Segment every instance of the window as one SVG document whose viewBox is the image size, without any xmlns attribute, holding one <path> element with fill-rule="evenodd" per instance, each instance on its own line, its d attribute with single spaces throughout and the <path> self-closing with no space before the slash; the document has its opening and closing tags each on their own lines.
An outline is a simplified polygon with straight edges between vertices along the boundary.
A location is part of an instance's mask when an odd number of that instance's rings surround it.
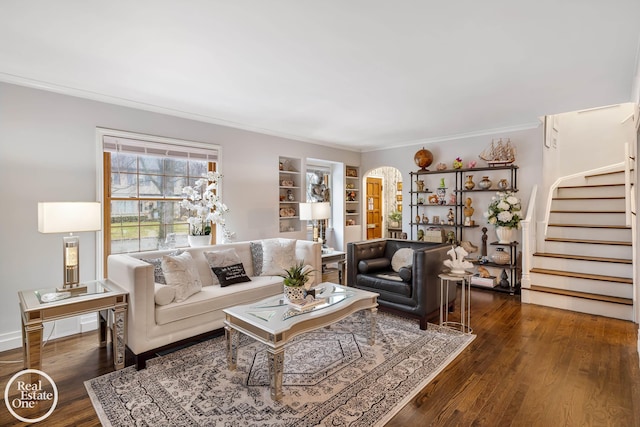
<svg viewBox="0 0 640 427">
<path fill-rule="evenodd" d="M 187 246 L 188 223 L 186 221 L 189 213 L 180 206 L 182 199 L 182 188 L 187 185 L 193 185 L 197 179 L 210 170 L 216 170 L 219 150 L 217 146 L 156 138 L 136 139 L 119 136 L 103 135 L 104 223 L 104 259 L 110 254 L 145 251 Z M 212 229 L 212 237 L 215 243 L 215 233 Z"/>
<path fill-rule="evenodd" d="M 306 174 L 307 189 L 306 200 L 308 202 L 331 202 L 330 189 L 331 176 L 329 167 L 325 166 L 314 165 L 308 164 Z"/>
</svg>

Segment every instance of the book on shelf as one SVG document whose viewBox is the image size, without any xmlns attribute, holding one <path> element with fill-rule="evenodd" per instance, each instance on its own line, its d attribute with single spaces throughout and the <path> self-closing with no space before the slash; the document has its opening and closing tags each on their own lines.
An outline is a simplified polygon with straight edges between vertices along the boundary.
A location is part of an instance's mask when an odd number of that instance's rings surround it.
<svg viewBox="0 0 640 427">
<path fill-rule="evenodd" d="M 325 298 L 309 298 L 305 299 L 297 299 L 291 300 L 287 303 L 293 309 L 301 311 L 305 311 L 317 306 L 326 302 Z"/>
<path fill-rule="evenodd" d="M 497 286 L 498 282 L 498 281 L 496 276 L 482 277 L 478 274 L 474 274 L 471 278 L 471 284 L 474 285 L 489 287 L 493 287 Z"/>
</svg>

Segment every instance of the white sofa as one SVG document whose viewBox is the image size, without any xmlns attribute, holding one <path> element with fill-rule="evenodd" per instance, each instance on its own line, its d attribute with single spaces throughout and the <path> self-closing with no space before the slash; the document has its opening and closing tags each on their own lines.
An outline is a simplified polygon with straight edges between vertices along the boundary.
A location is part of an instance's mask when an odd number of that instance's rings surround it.
<svg viewBox="0 0 640 427">
<path fill-rule="evenodd" d="M 146 360 L 156 355 L 158 351 L 199 336 L 223 328 L 224 314 L 222 310 L 232 306 L 250 303 L 283 292 L 282 277 L 276 276 L 255 276 L 250 241 L 234 243 L 183 249 L 193 257 L 203 286 L 201 291 L 180 302 L 172 302 L 166 305 L 156 304 L 156 289 L 163 287 L 154 282 L 154 266 L 142 259 L 160 258 L 176 251 L 170 250 L 112 255 L 108 257 L 108 278 L 129 292 L 129 303 L 127 333 L 127 347 L 134 354 L 136 367 L 140 369 L 145 367 Z M 204 253 L 208 251 L 217 251 L 234 248 L 241 260 L 247 275 L 251 278 L 251 282 L 239 283 L 224 287 L 213 285 L 213 275 Z M 322 270 L 321 245 L 310 241 L 295 240 L 295 258 L 292 263 L 301 260 L 313 267 L 319 280 Z"/>
</svg>

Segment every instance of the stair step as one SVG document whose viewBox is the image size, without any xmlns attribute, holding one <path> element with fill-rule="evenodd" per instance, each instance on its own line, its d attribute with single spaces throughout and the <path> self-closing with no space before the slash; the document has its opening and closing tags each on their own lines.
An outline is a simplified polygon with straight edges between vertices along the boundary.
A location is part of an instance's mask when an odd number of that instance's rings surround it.
<svg viewBox="0 0 640 427">
<path fill-rule="evenodd" d="M 598 211 L 603 208 L 605 208 L 610 211 L 625 211 L 625 197 L 619 197 L 607 197 L 555 197 L 552 199 L 551 210 L 556 211 L 585 211 L 589 212 Z"/>
<path fill-rule="evenodd" d="M 549 223 L 548 226 L 551 227 L 569 227 L 592 228 L 597 228 L 616 229 L 620 229 L 631 230 L 631 227 L 624 225 L 616 225 L 594 224 L 573 224 L 553 223 Z"/>
<path fill-rule="evenodd" d="M 528 303 L 535 304 L 567 310 L 629 321 L 634 321 L 634 308 L 632 305 L 620 304 L 583 298 L 579 298 L 551 293 L 545 292 L 536 292 L 526 288 L 522 288 L 522 301 Z"/>
<path fill-rule="evenodd" d="M 587 236 L 592 240 L 607 241 L 617 241 L 630 242 L 632 239 L 632 234 L 630 228 L 622 225 L 574 224 L 565 224 L 551 223 L 547 229 L 546 238 L 573 239 L 581 239 Z M 559 252 L 557 251 L 543 250 L 546 252 Z"/>
<path fill-rule="evenodd" d="M 537 285 L 531 285 L 530 290 L 532 291 L 549 293 L 557 295 L 561 295 L 592 300 L 626 305 L 633 305 L 633 300 L 626 298 L 622 298 L 604 295 L 600 295 L 582 292 L 564 290 Z"/>
<path fill-rule="evenodd" d="M 591 210 L 587 211 L 583 210 L 574 210 L 576 209 L 568 210 L 570 209 L 564 210 L 554 209 L 549 211 L 551 212 L 549 213 L 577 213 L 600 214 L 623 214 L 626 212 L 623 210 L 618 209 L 616 210 Z"/>
<path fill-rule="evenodd" d="M 624 210 L 616 211 L 601 211 L 597 212 L 584 210 L 580 211 L 573 210 L 569 211 L 560 211 L 554 210 L 550 212 L 549 219 L 549 223 L 560 224 L 574 224 L 591 225 L 595 224 L 608 225 L 617 225 L 622 226 L 626 225 L 626 218 Z"/>
<path fill-rule="evenodd" d="M 563 198 L 568 197 L 591 198 L 618 197 L 625 197 L 625 184 L 602 184 L 600 185 L 569 185 L 558 187 L 554 196 L 555 197 Z"/>
<path fill-rule="evenodd" d="M 534 256 L 553 258 L 557 258 L 575 260 L 602 262 L 615 263 L 632 264 L 632 259 L 612 258 L 607 257 L 587 256 L 571 255 L 567 254 L 551 253 L 535 252 Z"/>
<path fill-rule="evenodd" d="M 609 257 L 615 258 L 632 259 L 633 250 L 631 245 L 626 246 L 605 244 L 587 244 L 579 242 L 569 242 L 565 241 L 568 236 L 563 236 L 557 240 L 550 240 L 551 236 L 549 236 L 538 249 L 542 252 L 561 253 L 569 254 L 577 256 L 601 256 L 604 254 Z M 628 241 L 630 244 L 631 234 L 629 232 Z M 580 239 L 581 235 L 575 238 Z M 595 237 L 591 235 L 589 237 Z"/>
<path fill-rule="evenodd" d="M 545 274 L 568 277 L 592 280 L 605 281 L 619 283 L 632 284 L 634 279 L 621 277 L 600 275 L 594 274 L 587 274 L 583 273 L 539 268 L 533 268 L 529 271 L 532 273 Z"/>
<path fill-rule="evenodd" d="M 573 243 L 596 244 L 616 245 L 627 246 L 631 246 L 632 244 L 631 242 L 619 241 L 608 241 L 600 240 L 578 239 L 573 239 L 561 238 L 549 237 L 545 239 L 545 241 L 562 242 Z"/>
<path fill-rule="evenodd" d="M 577 185 L 573 185 L 559 186 L 558 189 L 564 189 L 585 188 L 592 188 L 613 187 L 624 187 L 624 183 L 611 183 L 607 184 L 595 184 Z"/>
</svg>

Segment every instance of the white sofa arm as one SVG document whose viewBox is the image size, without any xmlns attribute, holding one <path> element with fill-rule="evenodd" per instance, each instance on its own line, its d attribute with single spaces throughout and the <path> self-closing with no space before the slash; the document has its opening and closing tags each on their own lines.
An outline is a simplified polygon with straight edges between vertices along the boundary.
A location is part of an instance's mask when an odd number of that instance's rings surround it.
<svg viewBox="0 0 640 427">
<path fill-rule="evenodd" d="M 139 259 L 123 254 L 110 255 L 107 262 L 108 278 L 124 289 L 129 292 L 128 321 L 128 346 L 136 353 L 140 351 L 137 347 L 136 343 L 146 340 L 147 330 L 155 324 L 154 314 L 155 304 L 155 292 L 153 265 Z"/>
</svg>

